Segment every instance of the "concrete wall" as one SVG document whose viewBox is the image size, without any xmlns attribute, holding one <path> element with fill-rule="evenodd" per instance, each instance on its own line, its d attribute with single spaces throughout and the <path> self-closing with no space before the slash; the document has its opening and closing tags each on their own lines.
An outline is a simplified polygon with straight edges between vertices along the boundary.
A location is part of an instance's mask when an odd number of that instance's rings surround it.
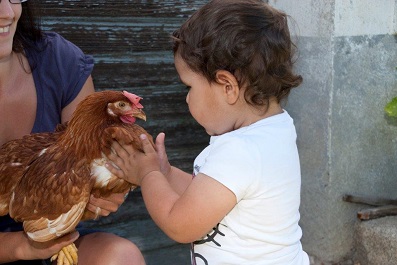
<svg viewBox="0 0 397 265">
<path fill-rule="evenodd" d="M 304 76 L 304 83 L 291 94 L 286 108 L 294 118 L 298 133 L 298 145 L 300 152 L 302 168 L 302 188 L 301 225 L 304 233 L 302 241 L 306 251 L 311 255 L 328 262 L 338 262 L 352 257 L 354 250 L 354 224 L 359 221 L 356 217 L 357 210 L 366 207 L 342 202 L 342 197 L 345 193 L 397 198 L 397 122 L 384 116 L 383 106 L 393 97 L 397 95 L 397 36 L 392 35 L 397 31 L 397 0 L 268 0 L 270 4 L 292 16 L 291 25 L 293 33 L 298 36 L 299 56 L 296 70 Z"/>
</svg>

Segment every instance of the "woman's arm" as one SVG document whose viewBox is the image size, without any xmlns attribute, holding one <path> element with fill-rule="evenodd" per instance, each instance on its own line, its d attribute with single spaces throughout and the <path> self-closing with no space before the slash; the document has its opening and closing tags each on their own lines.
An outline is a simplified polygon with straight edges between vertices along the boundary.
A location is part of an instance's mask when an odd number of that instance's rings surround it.
<svg viewBox="0 0 397 265">
<path fill-rule="evenodd" d="M 91 94 L 95 92 L 92 76 L 90 75 L 87 79 L 84 85 L 74 100 L 62 110 L 62 115 L 61 119 L 62 123 L 69 121 L 74 111 L 79 103 L 86 97 Z"/>
<path fill-rule="evenodd" d="M 0 242 L 2 242 L 0 249 L 0 263 L 5 263 L 20 260 L 25 260 L 46 259 L 58 252 L 64 247 L 70 244 L 76 240 L 79 236 L 78 232 L 74 232 L 57 239 L 44 243 L 38 243 L 33 241 L 29 239 L 25 233 L 21 231 L 22 232 L 6 232 L 0 233 Z"/>
</svg>

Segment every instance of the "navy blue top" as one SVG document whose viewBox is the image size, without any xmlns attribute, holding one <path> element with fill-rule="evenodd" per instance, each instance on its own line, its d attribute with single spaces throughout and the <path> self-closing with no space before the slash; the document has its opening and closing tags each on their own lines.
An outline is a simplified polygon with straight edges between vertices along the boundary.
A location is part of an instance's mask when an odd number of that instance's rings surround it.
<svg viewBox="0 0 397 265">
<path fill-rule="evenodd" d="M 74 100 L 82 88 L 93 69 L 94 63 L 92 56 L 86 55 L 79 48 L 56 33 L 48 32 L 43 40 L 37 44 L 37 50 L 27 50 L 26 54 L 30 64 L 34 67 L 33 72 L 33 76 L 37 94 L 37 108 L 35 124 L 32 131 L 33 133 L 40 132 L 53 131 L 56 125 L 61 122 L 61 110 Z"/>
<path fill-rule="evenodd" d="M 37 96 L 37 108 L 35 122 L 31 133 L 54 131 L 56 125 L 61 122 L 61 110 L 74 100 L 82 88 L 93 69 L 94 65 L 93 57 L 83 53 L 81 49 L 58 34 L 53 32 L 47 32 L 42 40 L 34 44 L 34 48 L 24 49 L 32 70 Z M 0 232 L 22 231 L 22 223 L 15 223 L 8 215 L 0 217 Z"/>
</svg>

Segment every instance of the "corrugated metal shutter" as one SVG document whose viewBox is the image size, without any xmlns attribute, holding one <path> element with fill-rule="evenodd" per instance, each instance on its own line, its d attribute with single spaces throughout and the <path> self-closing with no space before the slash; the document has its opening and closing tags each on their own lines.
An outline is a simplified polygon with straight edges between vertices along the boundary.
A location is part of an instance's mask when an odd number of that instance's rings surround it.
<svg viewBox="0 0 397 265">
<path fill-rule="evenodd" d="M 40 2 L 44 14 L 43 19 L 44 30 L 56 31 L 80 47 L 85 53 L 93 55 L 95 59 L 95 66 L 93 74 L 94 82 L 97 90 L 111 89 L 120 90 L 127 90 L 143 97 L 143 104 L 149 120 L 142 124 L 154 137 L 163 130 L 166 134 L 166 144 L 170 161 L 175 165 L 189 172 L 192 170 L 193 159 L 208 142 L 209 138 L 205 132 L 192 118 L 185 103 L 186 89 L 180 82 L 174 67 L 172 49 L 170 41 L 170 34 L 182 24 L 191 13 L 208 1 L 153 1 L 149 0 L 119 1 L 85 1 L 69 0 L 61 1 L 45 0 Z"/>
</svg>

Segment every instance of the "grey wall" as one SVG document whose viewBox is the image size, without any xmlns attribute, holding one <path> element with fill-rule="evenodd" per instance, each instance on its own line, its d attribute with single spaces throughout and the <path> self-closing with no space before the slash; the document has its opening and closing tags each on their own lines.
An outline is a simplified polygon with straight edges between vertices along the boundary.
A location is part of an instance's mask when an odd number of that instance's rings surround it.
<svg viewBox="0 0 397 265">
<path fill-rule="evenodd" d="M 299 0 L 269 0 L 270 4 L 290 14 L 292 18 L 291 23 L 294 34 L 298 36 L 298 44 L 300 52 L 296 70 L 304 76 L 304 83 L 291 94 L 286 108 L 294 118 L 298 133 L 298 143 L 302 167 L 302 188 L 301 225 L 303 229 L 303 247 L 311 255 L 325 261 L 339 262 L 352 256 L 354 251 L 354 225 L 358 220 L 355 213 L 364 206 L 350 204 L 342 201 L 342 197 L 345 193 L 392 198 L 397 198 L 397 129 L 396 122 L 385 117 L 383 107 L 392 97 L 397 96 L 397 37 L 392 34 L 397 31 L 397 0 Z"/>
</svg>

